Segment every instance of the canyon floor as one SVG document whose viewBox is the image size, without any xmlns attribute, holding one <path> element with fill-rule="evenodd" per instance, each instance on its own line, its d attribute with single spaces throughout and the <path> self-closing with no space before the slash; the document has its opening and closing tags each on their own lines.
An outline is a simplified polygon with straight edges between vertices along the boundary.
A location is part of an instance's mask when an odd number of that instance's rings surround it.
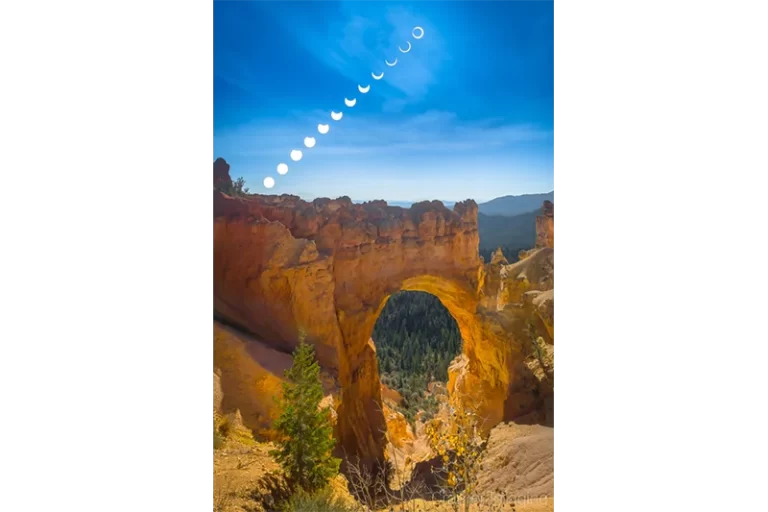
<svg viewBox="0 0 768 512">
<path fill-rule="evenodd" d="M 478 479 L 478 488 L 484 496 L 497 497 L 503 492 L 516 497 L 515 512 L 545 512 L 554 510 L 554 462 L 553 458 L 554 440 L 554 429 L 538 425 L 519 425 L 507 422 L 492 429 L 483 463 L 483 468 Z M 269 454 L 274 444 L 256 441 L 244 436 L 227 439 L 221 447 L 214 451 L 214 508 L 223 512 L 262 512 L 268 510 L 261 497 L 265 494 L 264 478 L 271 472 L 279 471 L 279 466 Z M 452 511 L 451 503 L 421 499 L 414 499 L 393 508 L 397 510 L 433 512 Z M 340 474 L 331 483 L 333 494 L 353 510 L 363 510 L 349 493 L 347 479 Z M 471 512 L 491 510 L 513 510 L 508 504 L 504 508 L 472 506 Z"/>
</svg>

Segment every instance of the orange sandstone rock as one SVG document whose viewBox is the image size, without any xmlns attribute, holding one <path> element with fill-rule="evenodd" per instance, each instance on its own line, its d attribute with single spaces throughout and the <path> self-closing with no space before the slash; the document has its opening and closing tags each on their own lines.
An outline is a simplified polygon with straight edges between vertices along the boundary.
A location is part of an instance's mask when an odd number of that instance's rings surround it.
<svg viewBox="0 0 768 512">
<path fill-rule="evenodd" d="M 383 400 L 385 404 L 392 406 L 396 406 L 401 404 L 403 400 L 402 396 L 399 392 L 395 390 L 390 388 L 382 383 L 381 386 L 381 395 Z"/>
<path fill-rule="evenodd" d="M 272 422 L 281 414 L 274 399 L 281 396 L 285 371 L 292 366 L 292 358 L 290 354 L 276 350 L 269 344 L 247 335 L 240 331 L 215 321 L 214 326 L 214 412 L 221 414 L 236 414 L 243 425 L 260 437 L 270 439 L 275 435 L 271 430 Z M 321 375 L 325 396 L 319 407 L 330 407 L 335 422 L 336 416 L 334 405 L 334 395 L 338 395 L 335 379 L 324 371 Z"/>
<path fill-rule="evenodd" d="M 389 206 L 383 200 L 354 205 L 347 197 L 306 202 L 293 195 L 231 197 L 214 191 L 214 313 L 217 318 L 255 335 L 270 347 L 287 354 L 297 345 L 300 330 L 314 346 L 321 365 L 336 380 L 341 392 L 337 399 L 337 433 L 342 451 L 369 459 L 383 459 L 386 426 L 375 349 L 370 339 L 374 324 L 390 295 L 403 289 L 435 294 L 456 320 L 463 339 L 466 373 L 448 391 L 472 392 L 489 429 L 500 421 L 531 413 L 538 407 L 536 386 L 523 362 L 524 331 L 532 313 L 521 304 L 524 291 L 554 288 L 545 276 L 547 255 L 531 254 L 527 266 L 516 267 L 498 259 L 484 266 L 478 253 L 477 206 L 474 201 L 459 202 L 450 211 L 438 201 L 418 203 L 407 209 Z M 253 394 L 252 399 L 271 401 L 271 397 Z M 247 425 L 248 411 L 241 407 Z"/>
<path fill-rule="evenodd" d="M 412 429 L 404 415 L 398 411 L 392 409 L 385 403 L 383 408 L 389 440 L 396 448 L 404 448 L 414 442 L 415 438 L 414 433 Z"/>
</svg>

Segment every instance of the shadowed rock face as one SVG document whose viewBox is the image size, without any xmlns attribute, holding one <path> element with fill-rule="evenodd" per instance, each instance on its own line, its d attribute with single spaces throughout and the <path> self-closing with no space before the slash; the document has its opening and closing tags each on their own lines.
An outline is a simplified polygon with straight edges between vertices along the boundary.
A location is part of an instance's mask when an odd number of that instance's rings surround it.
<svg viewBox="0 0 768 512">
<path fill-rule="evenodd" d="M 229 172 L 230 166 L 223 158 L 218 158 L 214 163 L 214 188 L 225 188 L 232 185 L 232 181 Z"/>
<path fill-rule="evenodd" d="M 390 295 L 401 290 L 425 291 L 437 296 L 455 318 L 462 335 L 466 362 L 460 378 L 454 378 L 452 391 L 478 404 L 489 428 L 508 417 L 536 412 L 538 391 L 522 363 L 521 336 L 533 307 L 523 306 L 522 291 L 553 288 L 533 281 L 501 276 L 504 260 L 484 266 L 478 254 L 477 204 L 473 201 L 460 202 L 450 211 L 438 201 L 418 203 L 407 209 L 388 206 L 383 200 L 356 205 L 347 198 L 304 201 L 293 195 L 232 197 L 214 191 L 214 313 L 218 319 L 252 333 L 270 346 L 286 352 L 297 346 L 300 328 L 315 347 L 321 365 L 336 378 L 342 393 L 337 402 L 337 433 L 342 451 L 369 459 L 383 458 L 385 424 L 375 349 L 369 340 L 376 320 Z M 541 260 L 534 254 L 527 258 L 529 268 Z M 507 307 L 510 298 L 517 299 L 520 304 Z"/>
</svg>

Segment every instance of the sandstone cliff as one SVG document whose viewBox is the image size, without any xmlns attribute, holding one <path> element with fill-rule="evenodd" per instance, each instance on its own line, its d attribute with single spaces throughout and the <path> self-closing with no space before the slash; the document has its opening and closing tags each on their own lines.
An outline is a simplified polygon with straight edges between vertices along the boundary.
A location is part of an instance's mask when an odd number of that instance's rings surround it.
<svg viewBox="0 0 768 512">
<path fill-rule="evenodd" d="M 273 398 L 281 397 L 284 372 L 292 366 L 291 355 L 274 349 L 273 347 L 238 330 L 214 321 L 214 412 L 220 415 L 237 414 L 242 418 L 242 424 L 263 439 L 270 439 L 274 436 L 270 426 L 279 415 L 279 411 Z M 331 407 L 332 417 L 336 418 L 334 397 L 339 393 L 335 379 L 324 370 L 321 375 L 325 397 L 321 403 L 321 407 Z"/>
<path fill-rule="evenodd" d="M 498 259 L 485 267 L 478 255 L 477 207 L 474 201 L 459 202 L 450 211 L 438 201 L 419 203 L 408 209 L 388 206 L 383 200 L 356 205 L 346 198 L 305 201 L 291 195 L 275 196 L 253 195 L 235 198 L 214 191 L 214 314 L 219 320 L 255 335 L 270 347 L 286 354 L 297 345 L 300 329 L 315 346 L 320 363 L 341 391 L 337 399 L 337 432 L 342 450 L 372 459 L 383 457 L 385 423 L 375 349 L 369 335 L 389 295 L 401 290 L 419 290 L 435 294 L 456 320 L 462 336 L 466 365 L 461 379 L 455 379 L 450 391 L 477 402 L 489 428 L 501 421 L 535 413 L 542 405 L 537 381 L 525 364 L 525 330 L 535 309 L 524 304 L 523 292 L 554 289 L 545 265 L 549 248 L 530 255 L 528 266 L 519 268 Z"/>
</svg>

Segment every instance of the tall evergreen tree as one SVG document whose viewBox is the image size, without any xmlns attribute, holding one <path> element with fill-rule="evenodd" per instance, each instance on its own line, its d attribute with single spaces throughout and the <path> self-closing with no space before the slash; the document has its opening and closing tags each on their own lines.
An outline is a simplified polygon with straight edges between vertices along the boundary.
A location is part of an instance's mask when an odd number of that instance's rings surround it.
<svg viewBox="0 0 768 512">
<path fill-rule="evenodd" d="M 274 426 L 281 436 L 277 443 L 279 448 L 270 452 L 281 465 L 289 482 L 308 492 L 312 492 L 324 487 L 330 479 L 338 473 L 340 460 L 331 455 L 336 441 L 332 438 L 333 430 L 329 409 L 320 409 L 319 405 L 323 397 L 323 391 L 319 376 L 320 368 L 314 357 L 314 347 L 305 343 L 303 334 L 300 344 L 294 353 L 292 368 L 285 373 L 286 380 L 283 384 L 283 394 L 279 402 L 281 414 Z"/>
</svg>

